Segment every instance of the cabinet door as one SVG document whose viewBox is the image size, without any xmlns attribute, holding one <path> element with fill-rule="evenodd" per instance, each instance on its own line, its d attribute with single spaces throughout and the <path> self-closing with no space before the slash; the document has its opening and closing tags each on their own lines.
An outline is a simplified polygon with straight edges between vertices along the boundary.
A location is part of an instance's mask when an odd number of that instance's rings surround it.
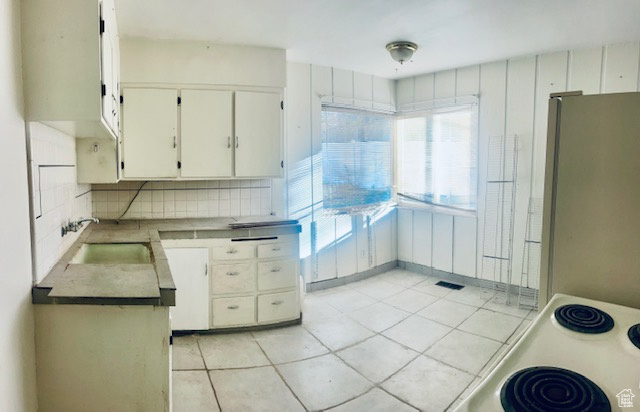
<svg viewBox="0 0 640 412">
<path fill-rule="evenodd" d="M 181 95 L 181 177 L 232 177 L 232 91 L 195 90 L 182 90 Z"/>
<path fill-rule="evenodd" d="M 235 176 L 240 177 L 278 177 L 282 175 L 282 132 L 281 121 L 282 115 L 280 94 L 274 93 L 246 92 L 236 92 L 235 101 Z"/>
<path fill-rule="evenodd" d="M 123 138 L 124 178 L 168 178 L 177 176 L 177 90 L 165 89 L 142 89 L 131 88 L 123 90 Z"/>
<path fill-rule="evenodd" d="M 176 287 L 176 306 L 171 308 L 172 330 L 203 330 L 209 328 L 209 312 L 208 305 L 209 301 L 208 288 L 208 248 L 175 248 L 165 250 L 170 268 Z"/>
</svg>

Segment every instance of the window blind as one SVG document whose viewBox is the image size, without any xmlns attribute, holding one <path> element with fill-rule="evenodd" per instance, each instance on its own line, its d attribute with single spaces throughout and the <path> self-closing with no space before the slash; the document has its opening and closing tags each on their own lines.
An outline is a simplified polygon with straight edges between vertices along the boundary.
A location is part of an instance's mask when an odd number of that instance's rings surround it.
<svg viewBox="0 0 640 412">
<path fill-rule="evenodd" d="M 344 213 L 352 213 L 373 208 L 391 200 L 392 192 L 392 140 L 394 124 L 392 116 L 368 111 L 322 106 L 322 165 L 323 209 Z"/>
</svg>

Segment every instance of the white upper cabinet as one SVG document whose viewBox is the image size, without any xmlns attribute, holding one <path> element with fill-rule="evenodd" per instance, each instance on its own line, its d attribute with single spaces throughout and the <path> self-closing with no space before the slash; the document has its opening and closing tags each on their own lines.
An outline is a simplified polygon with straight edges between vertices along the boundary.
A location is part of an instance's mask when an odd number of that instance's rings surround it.
<svg viewBox="0 0 640 412">
<path fill-rule="evenodd" d="M 143 89 L 129 88 L 123 90 L 123 177 L 130 179 L 176 178 L 177 174 L 178 155 L 177 120 L 177 114 L 178 94 L 176 89 Z"/>
<path fill-rule="evenodd" d="M 43 122 L 75 137 L 100 138 L 115 138 L 118 133 L 118 119 L 119 45 L 113 0 L 23 0 L 21 4 L 23 73 L 25 97 L 26 120 Z M 114 159 L 113 171 L 117 171 Z"/>
<path fill-rule="evenodd" d="M 282 173 L 282 104 L 281 95 L 274 93 L 266 93 L 238 91 L 235 98 L 235 176 L 240 177 L 280 177 Z"/>
<path fill-rule="evenodd" d="M 181 176 L 191 178 L 216 177 L 228 177 L 232 175 L 233 131 L 232 103 L 233 95 L 231 91 L 200 90 L 181 90 Z"/>
<path fill-rule="evenodd" d="M 255 92 L 251 91 L 131 88 L 125 88 L 123 94 L 123 178 L 128 179 L 160 179 L 181 178 L 188 179 L 249 177 L 281 177 L 283 172 L 282 155 L 282 101 L 280 92 Z"/>
</svg>

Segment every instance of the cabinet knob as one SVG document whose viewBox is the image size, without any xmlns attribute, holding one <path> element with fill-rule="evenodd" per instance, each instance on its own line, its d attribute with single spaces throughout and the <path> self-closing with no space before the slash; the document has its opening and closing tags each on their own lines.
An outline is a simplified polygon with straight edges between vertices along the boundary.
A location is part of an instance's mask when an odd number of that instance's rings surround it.
<svg viewBox="0 0 640 412">
<path fill-rule="evenodd" d="M 225 253 L 230 254 L 234 254 L 238 253 L 238 251 L 234 249 L 230 249 Z"/>
<path fill-rule="evenodd" d="M 236 136 L 236 143 L 235 147 L 238 148 L 239 148 L 239 138 L 240 137 Z"/>
<path fill-rule="evenodd" d="M 173 136 L 173 148 L 176 148 L 177 146 L 176 136 Z"/>
<path fill-rule="evenodd" d="M 282 249 L 279 247 L 276 247 L 272 248 L 272 251 L 279 251 Z"/>
<path fill-rule="evenodd" d="M 228 308 L 226 309 L 235 310 L 239 308 L 239 306 L 237 305 L 230 305 L 226 307 Z"/>
<path fill-rule="evenodd" d="M 227 276 L 238 276 L 239 274 L 239 272 L 227 272 L 227 274 L 226 272 Z"/>
<path fill-rule="evenodd" d="M 276 300 L 278 301 L 274 301 L 270 304 L 277 306 L 282 304 L 284 302 L 281 300 Z"/>
<path fill-rule="evenodd" d="M 231 148 L 231 139 L 229 135 L 228 137 L 228 141 L 227 148 Z"/>
<path fill-rule="evenodd" d="M 276 273 L 281 271 L 281 269 L 279 268 L 274 268 L 270 271 L 273 273 Z"/>
</svg>

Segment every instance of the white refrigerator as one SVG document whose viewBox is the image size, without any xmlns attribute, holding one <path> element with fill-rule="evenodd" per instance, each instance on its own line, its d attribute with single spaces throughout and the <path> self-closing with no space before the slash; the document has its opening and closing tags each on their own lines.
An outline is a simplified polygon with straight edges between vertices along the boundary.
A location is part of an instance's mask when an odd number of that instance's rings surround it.
<svg viewBox="0 0 640 412">
<path fill-rule="evenodd" d="M 583 95 L 579 92 L 553 94 L 550 98 L 543 215 L 540 296 L 540 307 L 544 306 L 556 292 L 640 308 L 640 93 L 627 93 L 592 95 Z"/>
</svg>

